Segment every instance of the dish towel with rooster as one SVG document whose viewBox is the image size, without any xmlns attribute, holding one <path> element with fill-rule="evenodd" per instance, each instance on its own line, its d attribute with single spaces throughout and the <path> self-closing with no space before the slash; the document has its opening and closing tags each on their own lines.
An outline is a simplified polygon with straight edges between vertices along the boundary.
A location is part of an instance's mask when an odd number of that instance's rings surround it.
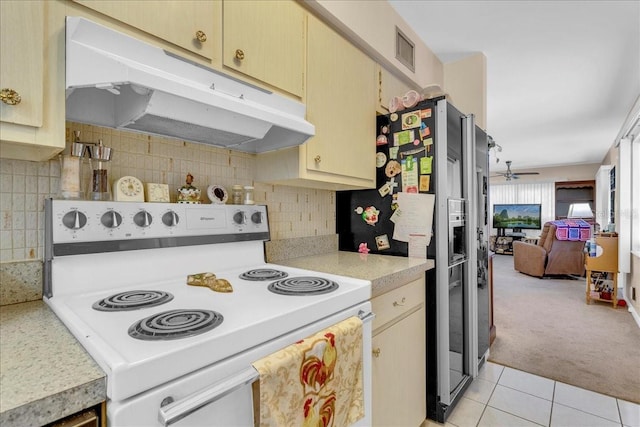
<svg viewBox="0 0 640 427">
<path fill-rule="evenodd" d="M 362 321 L 354 316 L 253 363 L 254 368 L 260 373 L 259 392 L 253 395 L 260 398 L 260 427 L 289 427 L 293 426 L 312 427 L 339 427 L 351 425 L 364 416 L 364 397 L 362 365 Z"/>
</svg>

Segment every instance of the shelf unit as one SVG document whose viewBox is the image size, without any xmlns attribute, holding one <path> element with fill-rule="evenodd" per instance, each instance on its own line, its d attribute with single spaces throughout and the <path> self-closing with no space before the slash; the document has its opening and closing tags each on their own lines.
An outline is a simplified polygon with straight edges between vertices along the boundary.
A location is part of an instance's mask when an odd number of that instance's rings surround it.
<svg viewBox="0 0 640 427">
<path fill-rule="evenodd" d="M 613 233 L 607 233 L 596 236 L 595 240 L 598 248 L 596 257 L 586 257 L 585 265 L 586 271 L 586 303 L 589 304 L 593 301 L 598 301 L 611 303 L 615 309 L 618 303 L 617 298 L 618 251 L 618 237 Z M 610 298 L 603 298 L 603 293 L 609 292 Z"/>
</svg>

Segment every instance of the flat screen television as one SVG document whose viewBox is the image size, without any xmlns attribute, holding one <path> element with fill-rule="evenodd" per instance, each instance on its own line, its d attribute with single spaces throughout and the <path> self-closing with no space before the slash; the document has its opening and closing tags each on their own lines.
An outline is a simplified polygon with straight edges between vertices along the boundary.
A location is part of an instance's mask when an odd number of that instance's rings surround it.
<svg viewBox="0 0 640 427">
<path fill-rule="evenodd" d="M 495 204 L 493 207 L 493 228 L 497 229 L 499 235 L 504 235 L 506 229 L 512 229 L 513 232 L 520 233 L 525 229 L 530 229 L 537 230 L 541 229 L 541 204 Z"/>
</svg>

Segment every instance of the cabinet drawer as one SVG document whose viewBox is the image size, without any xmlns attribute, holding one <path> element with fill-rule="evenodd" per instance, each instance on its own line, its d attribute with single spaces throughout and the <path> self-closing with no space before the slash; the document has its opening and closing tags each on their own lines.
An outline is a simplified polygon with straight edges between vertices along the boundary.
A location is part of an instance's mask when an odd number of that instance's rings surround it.
<svg viewBox="0 0 640 427">
<path fill-rule="evenodd" d="M 421 279 L 416 280 L 377 297 L 371 300 L 373 310 L 376 316 L 373 322 L 373 327 L 374 331 L 378 328 L 401 316 L 406 313 L 413 311 L 419 306 L 424 304 L 425 294 L 425 281 L 423 275 Z"/>
</svg>

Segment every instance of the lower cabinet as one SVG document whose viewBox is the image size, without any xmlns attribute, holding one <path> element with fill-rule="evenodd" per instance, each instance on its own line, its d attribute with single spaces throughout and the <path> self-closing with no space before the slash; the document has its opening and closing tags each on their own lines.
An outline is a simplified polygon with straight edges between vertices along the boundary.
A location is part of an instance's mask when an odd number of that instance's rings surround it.
<svg viewBox="0 0 640 427">
<path fill-rule="evenodd" d="M 374 321 L 373 340 L 372 384 L 373 388 L 373 426 L 416 427 L 422 424 L 426 417 L 426 376 L 425 317 L 424 292 L 425 282 L 424 277 L 373 299 L 372 304 L 376 317 Z"/>
<path fill-rule="evenodd" d="M 104 402 L 91 408 L 86 409 L 75 414 L 66 417 L 62 419 L 46 425 L 45 427 L 106 427 L 107 424 L 106 419 L 106 403 Z"/>
</svg>

